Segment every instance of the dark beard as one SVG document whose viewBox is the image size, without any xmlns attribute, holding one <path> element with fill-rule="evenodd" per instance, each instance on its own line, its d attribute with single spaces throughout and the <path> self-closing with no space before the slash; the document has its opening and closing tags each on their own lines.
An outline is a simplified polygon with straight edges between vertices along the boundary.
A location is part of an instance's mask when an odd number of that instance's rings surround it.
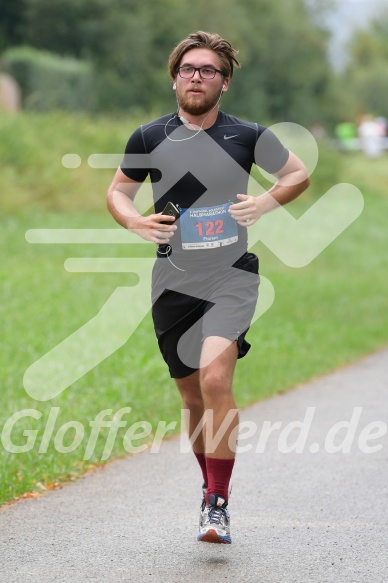
<svg viewBox="0 0 388 583">
<path fill-rule="evenodd" d="M 219 95 L 214 96 L 205 98 L 205 100 L 198 103 L 194 102 L 184 94 L 179 97 L 179 105 L 186 113 L 197 116 L 202 115 L 209 112 L 217 103 L 219 99 Z"/>
</svg>

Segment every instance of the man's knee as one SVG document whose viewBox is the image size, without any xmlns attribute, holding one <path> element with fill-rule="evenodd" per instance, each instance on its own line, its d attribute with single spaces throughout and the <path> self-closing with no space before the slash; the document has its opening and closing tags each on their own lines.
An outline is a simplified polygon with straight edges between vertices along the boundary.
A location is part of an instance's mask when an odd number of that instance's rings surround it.
<svg viewBox="0 0 388 583">
<path fill-rule="evenodd" d="M 197 394 L 191 394 L 187 393 L 189 394 L 182 395 L 182 400 L 184 408 L 188 409 L 191 411 L 199 411 L 203 410 L 204 406 L 204 404 L 202 396 L 198 396 Z"/>
<path fill-rule="evenodd" d="M 199 375 L 197 370 L 197 372 L 190 376 L 183 379 L 175 379 L 176 384 L 181 395 L 182 400 L 184 408 L 194 411 L 194 410 L 198 411 L 202 410 L 204 406 L 200 385 Z"/>
<path fill-rule="evenodd" d="M 201 370 L 200 380 L 201 378 L 201 391 L 204 398 L 219 397 L 225 394 L 229 394 L 231 390 L 231 380 L 228 373 L 220 366 L 208 366 Z"/>
</svg>

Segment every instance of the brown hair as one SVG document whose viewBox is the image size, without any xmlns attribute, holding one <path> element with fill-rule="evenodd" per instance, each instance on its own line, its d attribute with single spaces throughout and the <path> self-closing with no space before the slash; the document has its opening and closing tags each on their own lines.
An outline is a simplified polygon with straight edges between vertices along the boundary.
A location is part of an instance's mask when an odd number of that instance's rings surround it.
<svg viewBox="0 0 388 583">
<path fill-rule="evenodd" d="M 172 79 L 176 78 L 177 68 L 181 60 L 185 53 L 194 48 L 206 48 L 215 52 L 218 56 L 220 60 L 222 73 L 225 77 L 232 78 L 234 66 L 241 67 L 237 57 L 238 51 L 234 49 L 230 43 L 217 34 L 197 31 L 181 41 L 174 49 L 170 55 L 168 63 L 169 74 Z"/>
</svg>

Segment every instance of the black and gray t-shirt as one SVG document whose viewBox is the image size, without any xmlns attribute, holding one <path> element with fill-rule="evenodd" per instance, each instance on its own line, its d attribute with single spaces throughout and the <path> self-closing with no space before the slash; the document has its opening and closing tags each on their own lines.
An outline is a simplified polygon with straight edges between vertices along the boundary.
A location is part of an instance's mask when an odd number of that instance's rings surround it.
<svg viewBox="0 0 388 583">
<path fill-rule="evenodd" d="M 247 193 L 249 174 L 254 163 L 271 174 L 280 170 L 288 160 L 289 152 L 272 132 L 260 124 L 244 121 L 220 111 L 216 121 L 209 129 L 197 133 L 183 125 L 177 114 L 169 114 L 140 127 L 129 138 L 120 167 L 123 173 L 132 180 L 143 182 L 149 174 L 152 185 L 155 213 L 162 212 L 169 200 L 182 208 L 181 216 L 177 223 L 178 229 L 170 241 L 174 263 L 178 265 L 210 267 L 232 264 L 247 251 L 247 228 L 237 225 L 228 212 L 228 205 L 239 201 L 236 194 Z"/>
</svg>

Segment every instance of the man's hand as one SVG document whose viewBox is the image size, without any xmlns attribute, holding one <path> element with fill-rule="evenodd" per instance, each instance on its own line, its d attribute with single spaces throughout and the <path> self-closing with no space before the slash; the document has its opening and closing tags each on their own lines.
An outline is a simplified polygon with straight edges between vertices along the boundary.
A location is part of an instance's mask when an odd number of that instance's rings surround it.
<svg viewBox="0 0 388 583">
<path fill-rule="evenodd" d="M 247 227 L 253 225 L 264 214 L 273 208 L 274 202 L 271 196 L 266 193 L 264 195 L 258 196 L 254 196 L 242 194 L 237 194 L 237 198 L 241 201 L 230 206 L 229 211 L 233 219 L 235 219 L 239 225 Z"/>
<path fill-rule="evenodd" d="M 131 232 L 135 233 L 145 240 L 158 244 L 167 244 L 170 240 L 178 226 L 173 225 L 175 218 L 169 215 L 163 215 L 159 213 L 146 216 L 135 216 L 128 219 L 127 227 Z M 168 222 L 170 224 L 161 224 L 164 222 Z"/>
<path fill-rule="evenodd" d="M 289 156 L 285 165 L 277 172 L 273 174 L 278 180 L 270 190 L 258 197 L 244 194 L 237 194 L 237 198 L 241 201 L 230 206 L 229 210 L 232 217 L 236 220 L 239 225 L 247 227 L 253 225 L 262 215 L 290 202 L 299 196 L 310 185 L 310 180 L 305 166 L 297 156 L 289 151 Z"/>
<path fill-rule="evenodd" d="M 142 216 L 135 207 L 133 201 L 142 183 L 130 179 L 124 175 L 120 168 L 116 172 L 107 194 L 107 202 L 108 208 L 114 218 L 120 225 L 141 237 L 145 240 L 150 241 L 159 245 L 168 243 L 177 227 L 173 225 L 175 217 L 159 213 L 146 216 Z"/>
</svg>

